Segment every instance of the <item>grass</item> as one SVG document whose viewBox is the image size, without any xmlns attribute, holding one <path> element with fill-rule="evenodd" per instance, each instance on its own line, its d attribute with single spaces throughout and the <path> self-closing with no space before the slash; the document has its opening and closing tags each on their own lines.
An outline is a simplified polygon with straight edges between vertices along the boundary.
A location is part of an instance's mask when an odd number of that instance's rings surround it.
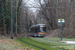
<svg viewBox="0 0 75 50">
<path fill-rule="evenodd" d="M 55 38 L 49 37 L 51 38 L 46 37 L 45 39 L 57 41 L 60 41 L 60 38 Z M 75 41 L 75 39 L 73 38 L 62 38 L 62 40 L 69 41 Z"/>
<path fill-rule="evenodd" d="M 58 46 L 55 44 L 53 44 L 45 42 L 40 41 L 30 38 L 27 39 L 40 43 L 52 46 Z"/>
<path fill-rule="evenodd" d="M 41 44 L 34 42 L 28 40 L 24 38 L 22 38 L 20 39 L 30 44 L 43 48 L 46 50 L 59 50 L 59 49 L 51 47 Z"/>
<path fill-rule="evenodd" d="M 51 43 L 44 42 L 32 39 L 33 38 L 27 38 L 29 39 L 36 42 L 44 44 L 48 46 L 59 48 L 66 50 L 68 49 L 66 47 L 66 49 L 60 45 Z M 59 46 L 61 47 L 56 47 Z M 39 39 L 40 39 L 40 38 L 39 37 Z"/>
<path fill-rule="evenodd" d="M 12 50 L 13 48 L 13 50 L 17 49 L 15 45 L 13 44 L 7 44 L 11 42 L 6 43 L 7 39 L 5 42 L 1 43 L 0 44 L 0 50 Z M 1 41 L 0 40 L 0 42 L 1 42 Z"/>
<path fill-rule="evenodd" d="M 40 41 L 46 43 L 47 43 L 51 45 L 52 44 L 53 46 L 53 44 L 57 46 L 60 45 L 58 46 L 62 45 L 66 45 L 65 46 L 67 45 L 58 41 L 46 40 L 48 39 L 42 38 L 34 38 L 32 39 Z"/>
<path fill-rule="evenodd" d="M 51 43 L 51 45 L 54 44 L 56 48 L 57 47 L 68 49 L 70 50 L 71 47 L 71 50 L 75 50 L 75 45 L 68 44 L 60 42 L 61 41 L 60 38 L 57 38 L 47 37 L 45 38 L 31 38 L 33 39 L 41 42 L 44 43 L 44 42 L 50 45 Z M 68 41 L 75 41 L 75 39 L 67 38 L 63 38 L 63 40 Z"/>
<path fill-rule="evenodd" d="M 56 44 L 57 46 L 57 43 L 60 47 L 60 45 L 64 45 L 67 46 L 71 44 L 68 44 L 60 42 L 61 40 L 58 38 L 33 38 L 34 40 L 38 40 L 43 42 Z"/>
</svg>

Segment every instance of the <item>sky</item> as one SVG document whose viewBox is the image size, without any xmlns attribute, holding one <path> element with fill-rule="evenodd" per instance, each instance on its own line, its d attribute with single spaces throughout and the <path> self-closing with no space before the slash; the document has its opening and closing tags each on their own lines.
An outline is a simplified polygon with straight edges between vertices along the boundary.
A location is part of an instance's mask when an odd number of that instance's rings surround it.
<svg viewBox="0 0 75 50">
<path fill-rule="evenodd" d="M 31 7 L 40 7 L 40 5 L 38 1 L 39 0 L 24 0 L 25 3 L 26 1 L 26 6 Z M 30 10 L 31 10 L 35 13 L 36 12 L 38 8 L 30 8 Z M 42 5 L 44 3 L 43 0 L 41 0 Z"/>
</svg>

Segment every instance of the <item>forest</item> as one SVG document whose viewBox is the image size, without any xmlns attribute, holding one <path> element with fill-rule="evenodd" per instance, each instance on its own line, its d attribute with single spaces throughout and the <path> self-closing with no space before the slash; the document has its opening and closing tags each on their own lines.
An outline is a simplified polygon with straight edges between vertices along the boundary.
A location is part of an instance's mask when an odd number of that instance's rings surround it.
<svg viewBox="0 0 75 50">
<path fill-rule="evenodd" d="M 13 31 L 14 35 L 23 34 L 27 34 L 29 31 L 29 29 L 31 25 L 40 24 L 46 24 L 47 28 L 48 35 L 49 33 L 50 35 L 53 34 L 57 35 L 57 37 L 60 37 L 60 27 L 58 23 L 58 19 L 64 19 L 65 20 L 65 24 L 64 22 L 63 25 L 62 28 L 63 26 L 62 34 L 63 32 L 63 37 L 75 37 L 75 21 L 74 23 L 75 19 L 75 7 L 74 3 L 75 5 L 75 0 L 46 0 L 40 1 L 42 0 L 37 0 L 34 2 L 38 3 L 37 6 L 34 6 L 30 4 L 30 8 L 27 4 L 29 0 L 28 1 L 24 0 L 13 0 L 13 8 L 12 6 L 13 10 Z M 0 0 L 0 36 L 4 35 L 4 36 L 8 37 L 7 36 L 11 34 L 11 0 Z M 36 8 L 36 11 L 34 12 L 31 10 L 29 9 L 34 8 L 34 11 Z M 50 31 L 53 31 L 53 33 L 50 33 Z M 54 32 L 55 29 L 55 34 Z"/>
</svg>

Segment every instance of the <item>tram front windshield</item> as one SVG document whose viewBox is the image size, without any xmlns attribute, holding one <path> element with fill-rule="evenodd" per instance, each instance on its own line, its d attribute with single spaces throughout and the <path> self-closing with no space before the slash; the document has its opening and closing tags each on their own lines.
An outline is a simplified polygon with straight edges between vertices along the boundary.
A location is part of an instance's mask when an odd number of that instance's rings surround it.
<svg viewBox="0 0 75 50">
<path fill-rule="evenodd" d="M 40 27 L 40 32 L 46 32 L 46 27 Z"/>
</svg>

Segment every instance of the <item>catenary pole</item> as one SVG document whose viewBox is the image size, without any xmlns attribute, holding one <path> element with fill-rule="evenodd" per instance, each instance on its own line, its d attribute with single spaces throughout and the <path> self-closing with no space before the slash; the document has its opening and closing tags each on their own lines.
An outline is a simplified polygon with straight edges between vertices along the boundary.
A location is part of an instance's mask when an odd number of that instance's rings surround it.
<svg viewBox="0 0 75 50">
<path fill-rule="evenodd" d="M 61 18 L 60 28 L 61 34 L 60 32 L 61 36 L 61 41 L 62 39 L 62 20 Z"/>
<path fill-rule="evenodd" d="M 17 34 L 17 0 L 16 1 L 16 36 Z"/>
<path fill-rule="evenodd" d="M 11 0 L 11 39 L 13 39 L 13 0 Z"/>
</svg>

